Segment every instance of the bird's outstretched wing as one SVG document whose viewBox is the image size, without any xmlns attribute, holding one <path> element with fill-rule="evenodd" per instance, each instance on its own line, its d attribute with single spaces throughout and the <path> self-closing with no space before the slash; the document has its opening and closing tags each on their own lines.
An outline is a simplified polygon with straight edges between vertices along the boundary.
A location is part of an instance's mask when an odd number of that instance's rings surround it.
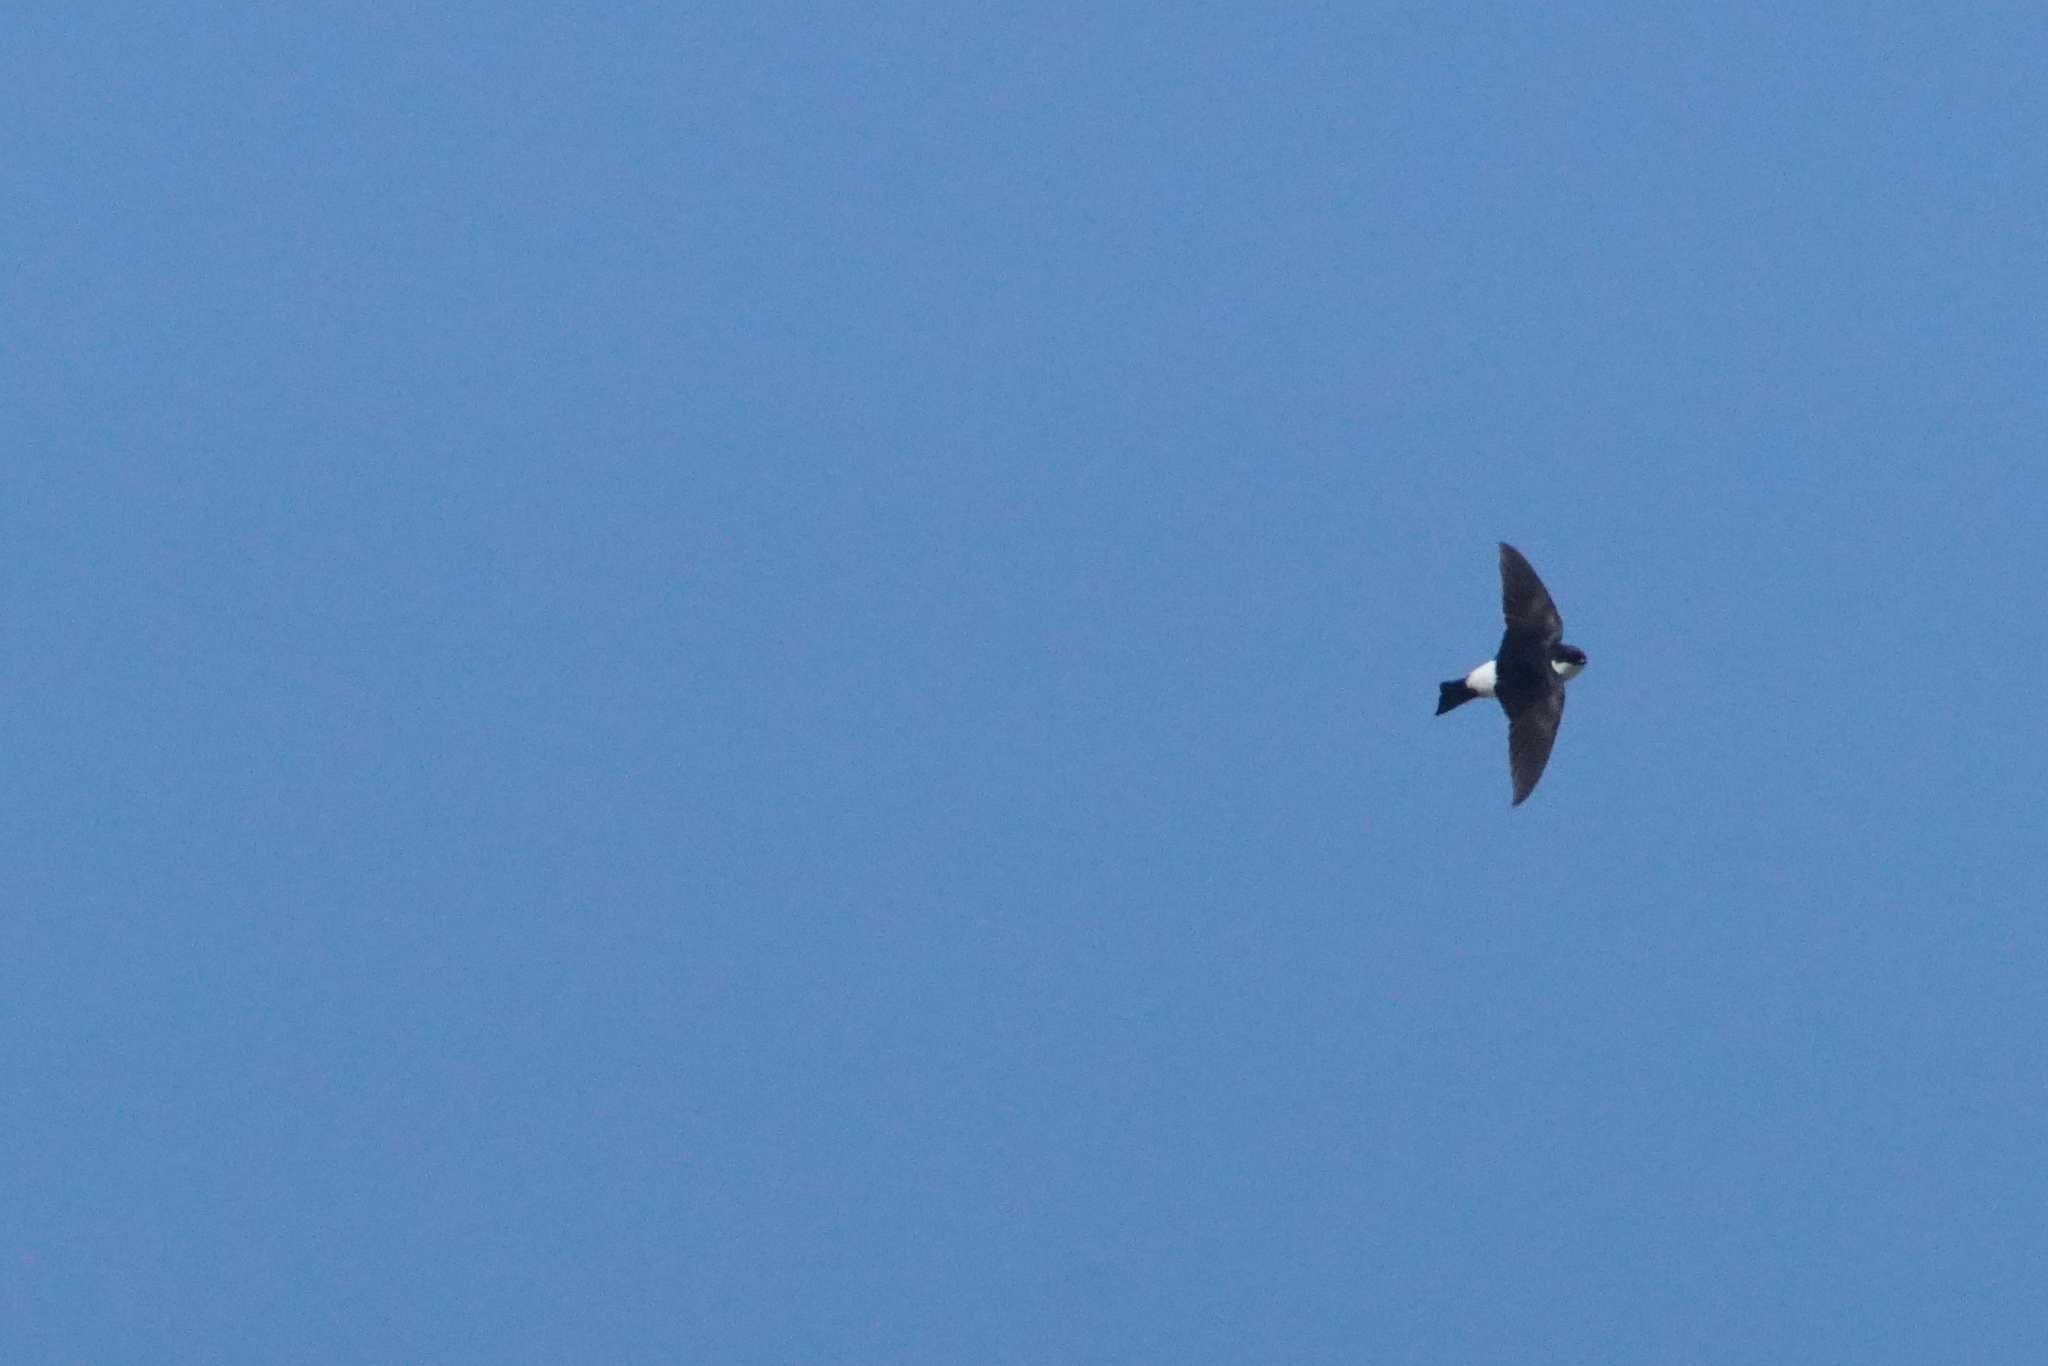
<svg viewBox="0 0 2048 1366">
<path fill-rule="evenodd" d="M 1509 754 L 1514 793 L 1512 805 L 1520 805 L 1530 795 L 1544 771 L 1560 726 L 1565 696 L 1563 686 L 1553 686 L 1544 695 L 1523 704 L 1510 715 Z"/>
<path fill-rule="evenodd" d="M 1499 544 L 1504 616 L 1508 630 L 1517 633 L 1532 633 L 1545 649 L 1561 640 L 1563 629 L 1561 617 L 1544 585 L 1525 557 L 1511 545 L 1504 542 Z"/>
</svg>

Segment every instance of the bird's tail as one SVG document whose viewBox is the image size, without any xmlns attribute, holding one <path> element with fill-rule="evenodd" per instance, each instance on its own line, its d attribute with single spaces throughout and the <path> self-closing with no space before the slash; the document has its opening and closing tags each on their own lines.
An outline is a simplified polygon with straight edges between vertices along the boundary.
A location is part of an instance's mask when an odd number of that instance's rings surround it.
<svg viewBox="0 0 2048 1366">
<path fill-rule="evenodd" d="M 1465 684 L 1464 680 L 1452 680 L 1440 683 L 1440 693 L 1436 714 L 1441 715 L 1480 695 Z"/>
</svg>

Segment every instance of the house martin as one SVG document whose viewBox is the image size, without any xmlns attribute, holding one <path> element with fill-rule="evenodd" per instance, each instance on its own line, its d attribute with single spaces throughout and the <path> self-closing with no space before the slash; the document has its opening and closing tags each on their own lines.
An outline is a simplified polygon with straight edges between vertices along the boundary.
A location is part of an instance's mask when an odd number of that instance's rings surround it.
<svg viewBox="0 0 2048 1366">
<path fill-rule="evenodd" d="M 1565 700 L 1564 684 L 1584 668 L 1588 656 L 1576 647 L 1562 643 L 1562 620 L 1547 590 L 1525 557 L 1512 546 L 1502 541 L 1499 552 L 1505 630 L 1495 658 L 1475 667 L 1462 679 L 1441 683 L 1438 716 L 1476 697 L 1497 697 L 1509 720 L 1509 752 L 1514 806 L 1526 800 L 1540 779 L 1556 739 Z"/>
</svg>

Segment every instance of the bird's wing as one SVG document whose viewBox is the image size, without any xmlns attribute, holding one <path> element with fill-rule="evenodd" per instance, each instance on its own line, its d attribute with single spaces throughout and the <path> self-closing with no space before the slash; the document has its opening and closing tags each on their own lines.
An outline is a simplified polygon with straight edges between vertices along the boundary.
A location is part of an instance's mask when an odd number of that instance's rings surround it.
<svg viewBox="0 0 2048 1366">
<path fill-rule="evenodd" d="M 1503 542 L 1499 544 L 1504 616 L 1509 632 L 1533 632 L 1545 649 L 1561 640 L 1563 630 L 1561 617 L 1544 585 L 1524 556 L 1511 545 Z"/>
<path fill-rule="evenodd" d="M 1563 711 L 1565 694 L 1562 686 L 1553 686 L 1542 696 L 1523 705 L 1510 716 L 1509 751 L 1514 794 L 1512 805 L 1519 805 L 1530 795 L 1543 773 L 1555 742 Z"/>
</svg>

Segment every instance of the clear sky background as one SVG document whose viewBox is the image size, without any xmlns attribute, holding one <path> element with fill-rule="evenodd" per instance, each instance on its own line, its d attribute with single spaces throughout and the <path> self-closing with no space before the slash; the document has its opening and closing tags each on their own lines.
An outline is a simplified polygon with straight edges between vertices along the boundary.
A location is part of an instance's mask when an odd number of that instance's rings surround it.
<svg viewBox="0 0 2048 1366">
<path fill-rule="evenodd" d="M 0 1357 L 10 1362 L 2043 1362 L 2048 1349 L 2048 947 L 2040 644 L 2048 538 L 2048 18 L 2029 6 L 1035 6 L 740 4 L 705 8 L 45 7 L 10 20 L 0 233 L 5 252 L 0 928 Z M 1498 642 L 1497 539 L 1527 551 L 1589 656 L 1543 786 L 1511 811 L 1503 719 L 1490 703 L 1434 718 L 1435 690 Z"/>
</svg>

